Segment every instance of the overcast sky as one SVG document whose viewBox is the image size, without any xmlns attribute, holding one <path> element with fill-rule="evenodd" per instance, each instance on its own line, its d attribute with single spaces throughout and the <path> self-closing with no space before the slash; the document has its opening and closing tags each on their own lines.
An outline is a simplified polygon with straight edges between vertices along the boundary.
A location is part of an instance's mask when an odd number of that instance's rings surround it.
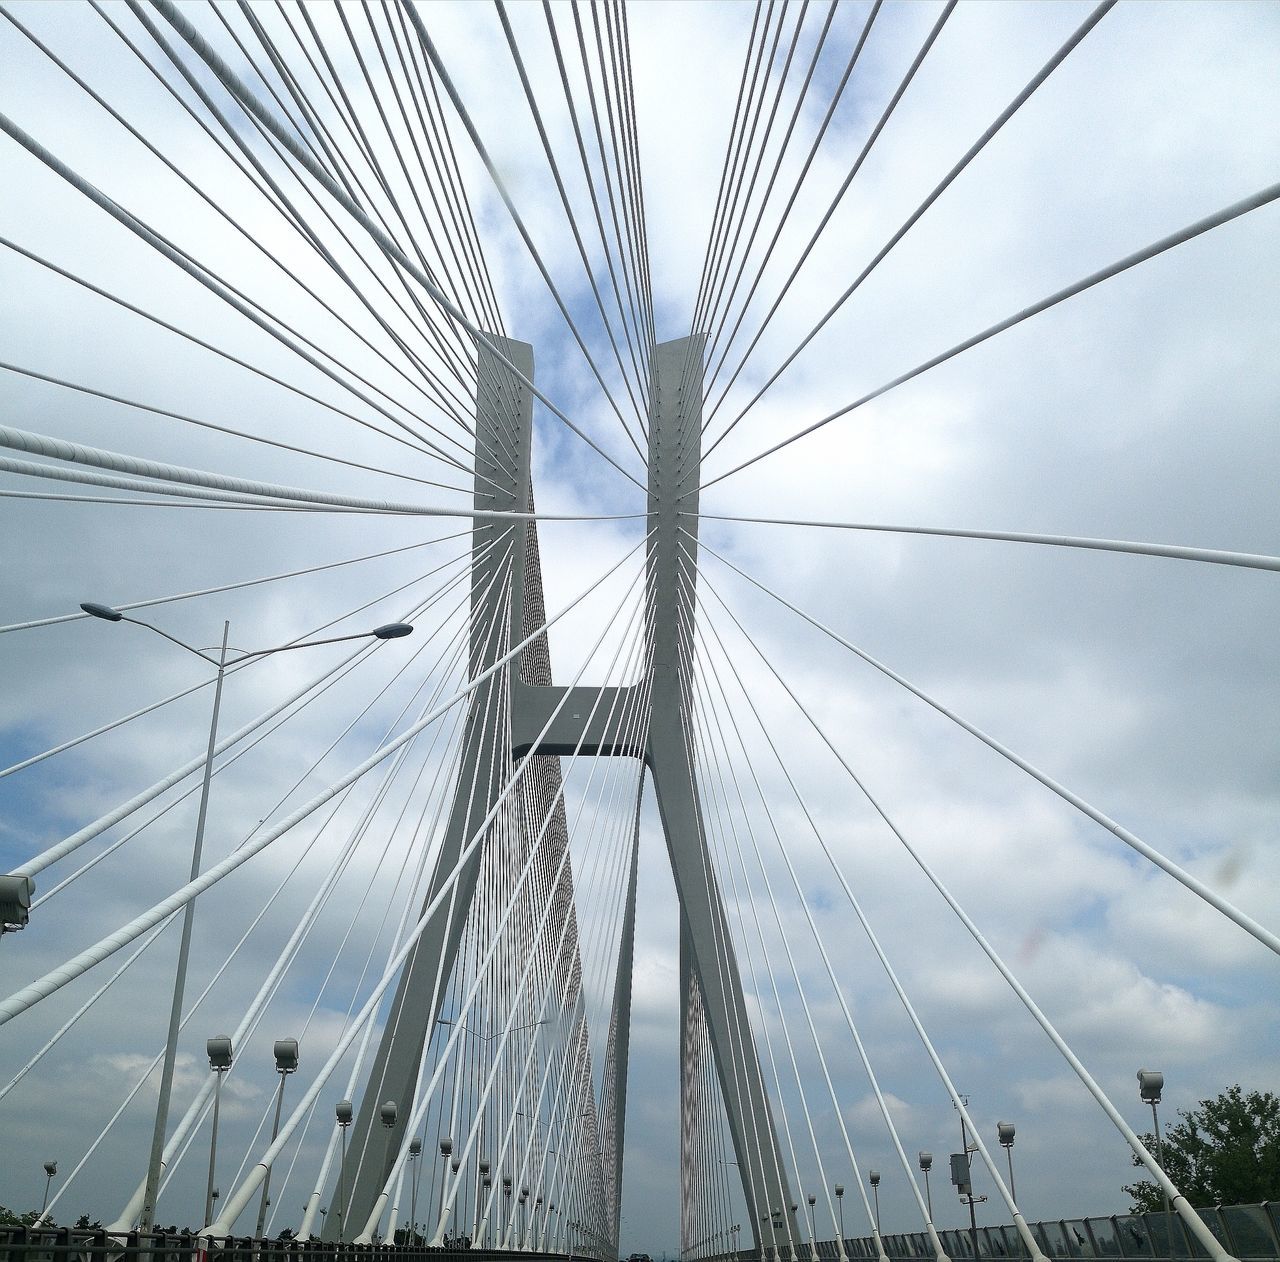
<svg viewBox="0 0 1280 1262">
<path fill-rule="evenodd" d="M 1028 1219 L 1123 1212 L 1129 1149 L 770 672 L 773 666 L 900 829 L 957 897 L 1135 1128 L 1149 1125 L 1133 1077 L 1140 1065 L 1164 1070 L 1166 1116 L 1231 1086 L 1276 1089 L 1277 961 L 1264 947 L 1009 763 L 704 553 L 703 649 L 708 703 L 720 714 L 732 759 L 703 750 L 708 803 L 737 776 L 750 809 L 714 847 L 726 893 L 762 1050 L 792 1040 L 824 1164 L 820 1176 L 789 1069 L 779 1104 L 795 1137 L 801 1193 L 853 1178 L 797 996 L 804 988 L 862 1170 L 880 1168 L 884 1230 L 918 1231 L 921 1224 L 778 847 L 794 866 L 908 1151 L 933 1150 L 937 1225 L 963 1221 L 943 1168 L 959 1137 L 957 1118 L 814 837 L 827 840 L 984 1134 L 1015 1120 L 1018 1199 Z M 704 521 L 701 538 L 755 578 L 987 731 L 1275 930 L 1280 923 L 1280 587 L 1273 572 L 1001 543 Z M 703 492 L 703 513 L 1044 532 L 1280 554 L 1280 221 L 1270 205 L 1144 264 L 950 361 Z M 1120 3 L 1092 31 L 706 460 L 711 478 L 1028 304 L 1275 181 L 1280 167 L 1280 12 L 1272 4 Z M 18 255 L 9 241 L 365 419 L 378 415 L 237 315 L 6 138 L 0 144 L 0 313 L 6 363 L 405 476 L 339 468 L 2 371 L 3 424 L 157 460 L 349 494 L 458 506 L 469 477 L 228 363 Z M 155 608 L 154 621 L 198 644 L 275 644 L 346 616 L 332 635 L 407 616 L 456 566 L 386 594 L 466 552 L 462 521 L 2 499 L 1 623 L 70 613 L 86 598 L 122 604 L 439 540 L 359 565 Z M 959 4 L 707 432 L 713 442 L 925 196 L 1089 13 L 1088 4 Z M 755 9 L 746 4 L 638 3 L 628 13 L 658 340 L 688 334 Z M 402 380 L 289 282 L 8 22 L 0 22 L 0 109 L 84 177 L 392 394 Z M 170 930 L 0 1105 L 0 1205 L 38 1207 L 45 1159 L 71 1170 L 162 1042 L 176 934 Z M 270 1040 L 307 1028 L 301 1080 L 332 1048 L 367 956 L 383 960 L 421 837 L 389 823 L 371 829 L 306 951 L 270 1005 L 223 1107 L 224 1190 L 270 1101 Z M 642 822 L 622 1252 L 679 1249 L 677 924 L 668 861 L 649 790 Z M 7 766 L 205 679 L 203 667 L 143 631 L 84 620 L 0 635 L 0 764 Z M 230 852 L 305 774 L 286 811 L 363 759 L 425 678 L 456 618 L 433 644 L 391 643 L 215 781 L 207 859 Z M 88 5 L 4 4 L 258 241 L 292 264 L 372 340 L 378 328 Z M 618 374 L 493 7 L 440 3 L 421 10 L 511 196 L 617 398 Z M 323 833 L 317 814 L 199 902 L 194 994 L 314 838 L 297 876 L 187 1027 L 175 1099 L 182 1109 L 203 1076 L 202 1039 L 233 1026 L 376 786 L 362 784 Z M 204 749 L 208 688 L 0 782 L 0 865 L 16 866 Z M 465 133 L 448 115 L 508 335 L 533 344 L 539 388 L 642 483 L 642 470 Z M 144 909 L 185 880 L 195 799 L 189 796 L 0 944 L 5 995 Z M 735 365 L 940 12 L 936 3 L 883 6 L 728 360 Z M 535 416 L 534 489 L 543 512 L 642 513 L 644 495 L 539 405 Z M 548 611 L 561 608 L 640 542 L 642 526 L 629 522 L 543 524 L 540 537 Z M 144 1090 L 82 1172 L 58 1215 L 111 1218 L 139 1180 L 152 1096 Z M 540 5 L 509 10 L 579 222 L 595 231 Z M 840 3 L 764 222 L 770 235 L 869 11 Z M 229 732 L 343 658 L 337 647 L 282 657 L 227 684 L 222 730 Z M 122 961 L 119 955 L 0 1030 L 4 1083 Z M 639 568 L 633 560 L 551 634 L 556 678 L 572 680 Z M 580 831 L 572 842 L 588 926 L 613 923 L 623 833 Z M 159 1211 L 163 1221 L 197 1216 L 204 1183 L 202 1131 Z M 360 116 L 376 110 L 332 12 L 315 17 Z M 828 9 L 808 7 L 772 142 L 775 147 Z M 275 1228 L 300 1215 L 324 1137 L 309 1133 Z M 3 491 L 138 496 L 0 473 Z M 734 839 L 759 848 L 799 979 L 788 968 L 759 862 L 737 865 Z M 247 66 L 209 9 L 186 10 L 239 71 Z M 41 893 L 126 830 L 117 828 L 39 878 Z M 720 651 L 718 636 L 783 758 L 789 784 Z M 385 684 L 390 689 L 314 771 L 311 766 Z M 605 781 L 570 775 L 570 814 Z M 112 3 L 109 14 L 150 51 L 130 10 Z M 583 677 L 601 682 L 617 633 Z M 561 39 L 573 47 L 572 14 L 554 4 Z M 400 787 L 378 819 L 392 821 L 410 794 Z M 845 1229 L 867 1233 L 851 1191 Z M 600 1004 L 609 970 L 588 960 Z M 782 49 L 803 12 L 787 5 Z M 335 947 L 356 926 L 321 994 Z M 1008 1221 L 992 1198 L 979 1221 Z"/>
</svg>

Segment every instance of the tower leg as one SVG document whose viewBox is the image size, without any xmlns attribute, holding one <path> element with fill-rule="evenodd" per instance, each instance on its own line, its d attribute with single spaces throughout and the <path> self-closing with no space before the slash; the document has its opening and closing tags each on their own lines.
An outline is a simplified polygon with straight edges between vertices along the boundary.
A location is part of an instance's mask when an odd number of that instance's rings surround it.
<svg viewBox="0 0 1280 1262">
<path fill-rule="evenodd" d="M 703 337 L 696 336 L 659 345 L 654 350 L 649 465 L 650 536 L 648 558 L 651 598 L 648 629 L 652 654 L 652 709 L 646 757 L 652 775 L 682 914 L 683 932 L 698 984 L 750 1221 L 758 1243 L 777 1246 L 772 1211 L 778 1209 L 789 1223 L 790 1193 L 748 1018 L 733 946 L 705 838 L 696 785 L 687 697 L 692 691 L 691 664 L 693 645 L 685 640 L 694 625 L 694 564 L 696 560 L 701 414 Z"/>
<path fill-rule="evenodd" d="M 363 1223 L 382 1190 L 409 1119 L 423 1052 L 438 1018 L 476 886 L 483 848 L 478 846 L 459 875 L 446 916 L 436 916 L 426 928 L 401 975 L 354 1124 L 339 1183 L 350 1191 L 350 1223 Z M 527 390 L 483 345 L 480 350 L 475 465 L 475 507 L 500 511 L 527 511 L 530 498 L 530 455 L 532 400 Z M 498 672 L 472 695 L 465 723 L 459 773 L 452 807 L 425 901 L 437 895 L 471 837 L 495 801 L 509 773 L 505 725 L 510 706 L 503 672 Z M 526 528 L 523 523 L 477 522 L 473 531 L 470 668 L 473 678 L 510 650 L 510 627 L 521 627 Z M 497 337 L 492 339 L 526 377 L 533 378 L 532 347 Z M 391 1136 L 377 1135 L 379 1107 L 384 1100 L 395 1100 L 399 1115 Z M 337 1239 L 338 1214 L 326 1220 L 325 1239 Z"/>
</svg>

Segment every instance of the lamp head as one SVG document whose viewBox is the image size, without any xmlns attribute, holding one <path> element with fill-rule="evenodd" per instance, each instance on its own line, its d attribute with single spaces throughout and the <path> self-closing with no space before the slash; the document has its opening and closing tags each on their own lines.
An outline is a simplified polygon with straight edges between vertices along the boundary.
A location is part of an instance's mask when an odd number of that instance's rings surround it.
<svg viewBox="0 0 1280 1262">
<path fill-rule="evenodd" d="M 344 1127 L 352 1123 L 353 1117 L 353 1107 L 351 1101 L 345 1099 L 338 1102 L 336 1106 L 336 1115 L 339 1126 Z"/>
<path fill-rule="evenodd" d="M 56 1161 L 48 1161 L 44 1163 L 44 1169 L 47 1175 L 51 1178 L 57 1174 L 57 1165 Z"/>
<path fill-rule="evenodd" d="M 816 1196 L 810 1192 L 807 1197 L 807 1202 L 810 1207 L 814 1206 L 816 1202 Z"/>
<path fill-rule="evenodd" d="M 491 1164 L 488 1159 L 481 1159 L 478 1165 L 479 1171 L 482 1176 L 488 1175 L 491 1170 Z"/>
<path fill-rule="evenodd" d="M 997 1123 L 998 1140 L 1001 1145 L 1010 1149 L 1013 1145 L 1015 1136 L 1015 1125 L 1010 1122 L 1001 1121 Z"/>
<path fill-rule="evenodd" d="M 416 1136 L 410 1141 L 409 1150 L 410 1157 L 416 1157 L 421 1154 L 423 1145 L 422 1140 Z"/>
<path fill-rule="evenodd" d="M 869 1179 L 870 1183 L 873 1188 L 878 1187 L 880 1180 L 880 1172 L 877 1170 L 869 1170 Z"/>
<path fill-rule="evenodd" d="M 440 1140 L 440 1152 L 442 1157 L 448 1157 L 452 1154 L 453 1148 L 453 1142 L 451 1137 L 445 1137 Z"/>
<path fill-rule="evenodd" d="M 80 608 L 86 613 L 96 618 L 112 622 L 118 622 L 123 620 L 124 615 L 119 611 L 107 605 L 93 602 L 82 602 Z"/>
<path fill-rule="evenodd" d="M 921 1150 L 918 1155 L 919 1165 L 922 1171 L 927 1172 L 931 1169 L 933 1158 L 932 1152 Z"/>
<path fill-rule="evenodd" d="M 277 1072 L 284 1074 L 291 1074 L 297 1070 L 299 1059 L 299 1045 L 297 1039 L 288 1038 L 275 1041 L 273 1051 Z"/>
<path fill-rule="evenodd" d="M 838 1199 L 842 1199 L 844 1192 L 844 1186 L 840 1184 L 836 1184 L 834 1190 L 835 1195 Z"/>
<path fill-rule="evenodd" d="M 391 1129 L 396 1125 L 398 1114 L 398 1107 L 395 1101 L 388 1099 L 381 1104 L 379 1112 L 380 1119 L 384 1127 Z"/>
<path fill-rule="evenodd" d="M 403 623 L 392 623 L 378 627 L 371 633 L 373 637 L 383 640 L 402 638 L 411 634 L 413 630 L 412 625 Z"/>
<path fill-rule="evenodd" d="M 1164 1082 L 1163 1073 L 1156 1071 L 1140 1069 L 1137 1074 L 1140 1090 L 1140 1097 L 1145 1103 L 1158 1104 L 1161 1100 L 1162 1090 Z"/>
<path fill-rule="evenodd" d="M 227 1036 L 218 1036 L 207 1040 L 206 1049 L 211 1069 L 219 1073 L 227 1071 L 231 1068 L 233 1060 L 233 1052 L 231 1039 Z"/>
</svg>

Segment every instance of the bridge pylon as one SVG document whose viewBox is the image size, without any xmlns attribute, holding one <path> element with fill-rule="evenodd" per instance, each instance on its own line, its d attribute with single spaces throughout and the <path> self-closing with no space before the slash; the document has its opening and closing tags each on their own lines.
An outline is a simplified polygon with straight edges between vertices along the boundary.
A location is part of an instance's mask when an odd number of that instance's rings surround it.
<svg viewBox="0 0 1280 1262">
<path fill-rule="evenodd" d="M 656 345 L 651 360 L 646 563 L 646 675 L 622 688 L 566 687 L 530 681 L 528 669 L 498 672 L 471 696 L 454 799 L 426 897 L 435 897 L 479 823 L 502 791 L 503 758 L 495 756 L 493 715 L 510 715 L 512 758 L 536 756 L 621 756 L 642 759 L 652 780 L 680 907 L 682 1029 L 688 1019 L 688 988 L 696 985 L 698 1019 L 705 1021 L 753 1235 L 765 1251 L 789 1243 L 789 1188 L 746 1007 L 732 940 L 702 821 L 690 710 L 701 445 L 702 334 Z M 479 848 L 459 875 L 448 916 L 434 918 L 404 967 L 357 1113 L 339 1186 L 349 1189 L 348 1239 L 358 1232 L 383 1191 L 409 1117 L 423 1054 L 442 1007 L 480 871 Z M 532 346 L 493 336 L 479 349 L 474 499 L 477 508 L 519 512 L 532 510 L 531 393 L 490 347 L 533 380 Z M 476 522 L 473 532 L 471 670 L 474 678 L 545 621 L 535 523 Z M 605 1138 L 603 1182 L 613 1203 L 604 1207 L 605 1225 L 616 1233 L 620 1209 L 631 993 L 631 922 L 628 916 L 615 981 L 606 1094 L 611 1135 Z M 617 716 L 633 714 L 637 706 L 648 707 L 643 743 L 626 734 Z M 391 1098 L 400 1108 L 388 1143 L 380 1133 L 379 1105 Z M 339 1214 L 327 1215 L 325 1238 L 337 1238 Z"/>
</svg>

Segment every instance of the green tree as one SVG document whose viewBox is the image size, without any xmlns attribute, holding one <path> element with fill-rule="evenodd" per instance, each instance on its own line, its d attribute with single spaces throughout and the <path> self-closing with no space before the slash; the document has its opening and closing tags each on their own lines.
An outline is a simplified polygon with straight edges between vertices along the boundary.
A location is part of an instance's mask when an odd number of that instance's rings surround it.
<svg viewBox="0 0 1280 1262">
<path fill-rule="evenodd" d="M 30 1210 L 22 1214 L 18 1213 L 0 1205 L 0 1226 L 32 1226 L 39 1216 L 38 1211 Z"/>
<path fill-rule="evenodd" d="M 1171 1180 L 1193 1206 L 1201 1207 L 1219 1204 L 1245 1204 L 1280 1198 L 1280 1097 L 1268 1092 L 1243 1093 L 1238 1084 L 1215 1098 L 1202 1100 L 1194 1110 L 1178 1110 L 1182 1121 L 1163 1130 L 1163 1165 Z M 1133 1198 L 1132 1213 L 1163 1211 L 1163 1194 L 1155 1183 L 1142 1181 L 1121 1189 Z M 1153 1134 L 1143 1134 L 1142 1141 L 1153 1154 L 1157 1151 Z"/>
</svg>

